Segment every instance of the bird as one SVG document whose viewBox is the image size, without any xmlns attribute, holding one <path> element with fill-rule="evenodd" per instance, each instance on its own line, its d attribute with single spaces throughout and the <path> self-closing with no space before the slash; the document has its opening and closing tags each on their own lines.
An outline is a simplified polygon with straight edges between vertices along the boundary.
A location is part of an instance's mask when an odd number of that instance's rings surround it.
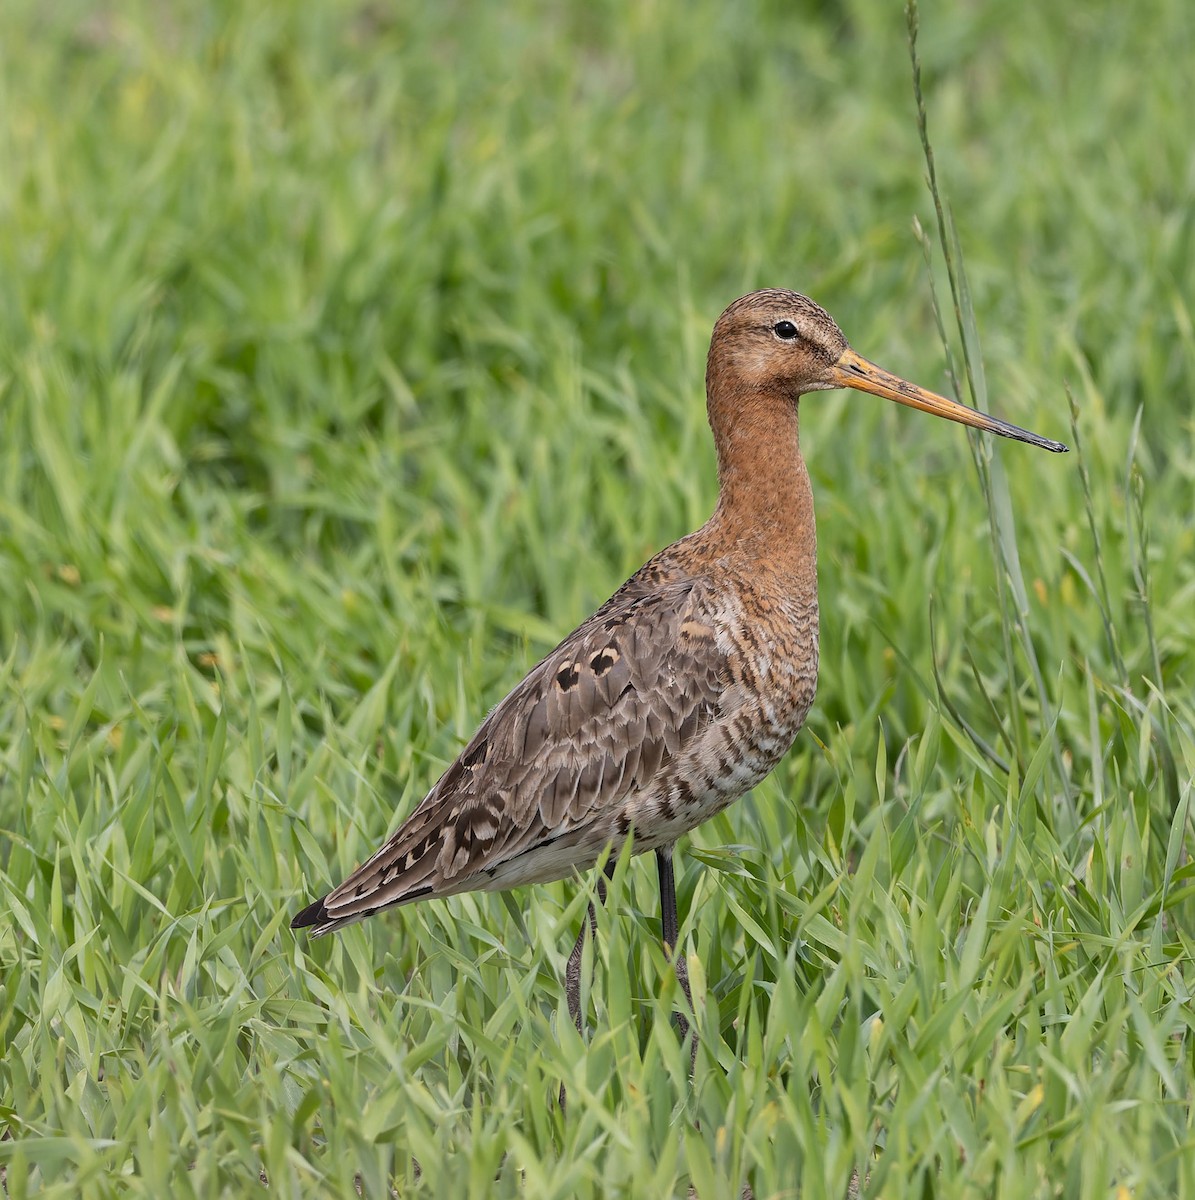
<svg viewBox="0 0 1195 1200">
<path fill-rule="evenodd" d="M 815 391 L 850 388 L 1060 454 L 1068 447 L 910 383 L 856 354 L 829 313 L 801 293 L 771 288 L 737 298 L 718 318 L 711 337 L 706 370 L 707 413 L 717 454 L 718 500 L 706 524 L 655 554 L 519 682 L 482 722 L 463 750 L 378 851 L 327 894 L 295 915 L 290 925 L 319 937 L 398 905 L 476 890 L 493 891 L 558 880 L 606 863 L 606 874 L 628 838 L 633 854 L 655 852 L 663 943 L 692 1009 L 683 955 L 679 955 L 673 848 L 681 836 L 720 812 L 766 777 L 793 745 L 813 703 L 820 661 L 814 497 L 798 438 L 799 398 Z M 597 928 L 592 903 L 565 970 L 569 1012 L 580 1031 L 580 973 L 586 926 Z"/>
</svg>

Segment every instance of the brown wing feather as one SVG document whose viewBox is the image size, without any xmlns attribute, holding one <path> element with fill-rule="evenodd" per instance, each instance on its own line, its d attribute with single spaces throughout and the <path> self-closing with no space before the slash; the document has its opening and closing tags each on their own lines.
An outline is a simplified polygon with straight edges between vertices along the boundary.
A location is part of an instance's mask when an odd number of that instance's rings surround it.
<svg viewBox="0 0 1195 1200">
<path fill-rule="evenodd" d="M 493 711 L 420 805 L 372 858 L 323 899 L 299 913 L 291 925 L 312 927 L 317 936 L 396 904 L 488 886 L 496 869 L 547 842 L 579 834 L 604 817 L 610 820 L 625 797 L 650 785 L 655 775 L 711 721 L 727 678 L 726 663 L 714 640 L 706 586 L 689 578 L 667 579 L 663 566 L 653 560 L 540 663 Z"/>
</svg>

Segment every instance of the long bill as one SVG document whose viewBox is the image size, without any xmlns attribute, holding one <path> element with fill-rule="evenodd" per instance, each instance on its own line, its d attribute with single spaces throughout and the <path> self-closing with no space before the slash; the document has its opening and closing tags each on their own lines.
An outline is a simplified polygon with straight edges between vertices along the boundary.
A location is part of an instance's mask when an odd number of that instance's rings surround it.
<svg viewBox="0 0 1195 1200">
<path fill-rule="evenodd" d="M 847 387 L 881 396 L 897 402 L 950 420 L 1059 453 L 1068 452 L 1066 444 L 1051 440 L 922 388 L 886 371 L 865 359 L 848 346 L 829 373 L 834 386 Z"/>
</svg>

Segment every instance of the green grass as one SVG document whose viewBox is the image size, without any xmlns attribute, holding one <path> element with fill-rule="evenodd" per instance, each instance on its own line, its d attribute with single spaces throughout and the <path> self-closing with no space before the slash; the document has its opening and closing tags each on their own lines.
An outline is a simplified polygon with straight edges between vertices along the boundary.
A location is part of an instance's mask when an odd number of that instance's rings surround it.
<svg viewBox="0 0 1195 1200">
<path fill-rule="evenodd" d="M 0 20 L 0 1167 L 9 1196 L 301 1195 L 635 1196 L 840 1195 L 857 1169 L 867 1196 L 1158 1197 L 1195 1192 L 1192 797 L 1195 762 L 1195 204 L 1188 79 L 1195 41 L 1187 0 L 1128 5 L 925 4 L 918 52 L 955 292 L 926 181 L 902 10 L 892 3 L 402 4 L 112 5 L 8 0 Z M 680 901 L 700 1034 L 694 1082 L 669 1020 L 676 988 L 659 946 L 652 864 L 622 861 L 597 940 L 587 1043 L 571 1031 L 560 980 L 588 893 L 573 883 L 417 905 L 313 944 L 287 929 L 289 914 L 347 872 L 423 794 L 490 706 L 653 550 L 704 520 L 716 490 L 700 383 L 711 322 L 736 294 L 764 285 L 797 287 L 829 307 L 862 353 L 933 388 L 960 386 L 1001 415 L 1075 446 L 1064 460 L 1012 444 L 968 446 L 965 431 L 850 392 L 808 398 L 801 427 L 819 501 L 823 678 L 806 731 L 773 778 L 682 846 Z"/>
</svg>

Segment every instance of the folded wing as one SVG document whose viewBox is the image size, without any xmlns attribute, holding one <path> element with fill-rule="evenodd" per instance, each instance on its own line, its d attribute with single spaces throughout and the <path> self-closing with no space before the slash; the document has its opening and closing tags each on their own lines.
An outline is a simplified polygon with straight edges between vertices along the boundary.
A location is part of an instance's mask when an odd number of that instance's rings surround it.
<svg viewBox="0 0 1195 1200">
<path fill-rule="evenodd" d="M 293 927 L 310 926 L 316 937 L 398 904 L 495 885 L 495 876 L 520 856 L 536 854 L 556 844 L 557 878 L 594 860 L 569 862 L 568 846 L 593 843 L 583 836 L 591 827 L 612 828 L 629 795 L 658 785 L 674 761 L 714 718 L 727 681 L 726 658 L 718 647 L 706 587 L 690 578 L 638 591 L 633 580 L 528 674 L 490 715 L 420 805 L 373 857 L 329 894 L 296 916 Z"/>
</svg>

